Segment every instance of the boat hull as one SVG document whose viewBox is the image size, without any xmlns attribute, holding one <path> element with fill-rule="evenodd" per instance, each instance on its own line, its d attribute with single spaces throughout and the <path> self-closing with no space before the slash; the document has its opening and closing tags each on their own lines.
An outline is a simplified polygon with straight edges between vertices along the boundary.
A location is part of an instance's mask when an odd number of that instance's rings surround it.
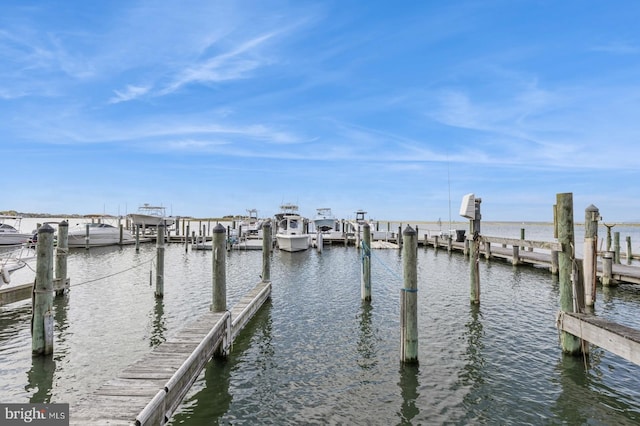
<svg viewBox="0 0 640 426">
<path fill-rule="evenodd" d="M 13 233 L 8 232 L 6 233 L 0 233 L 0 245 L 17 245 L 29 242 L 32 236 L 31 234 Z"/>
<path fill-rule="evenodd" d="M 326 231 L 329 230 L 334 230 L 335 228 L 335 219 L 329 218 L 322 218 L 320 219 L 314 219 L 314 221 L 313 222 L 316 230 Z"/>
<path fill-rule="evenodd" d="M 156 227 L 162 223 L 164 223 L 164 226 L 168 227 L 174 224 L 175 220 L 172 218 L 151 215 L 139 214 L 134 213 L 129 215 L 134 226 L 138 225 L 145 228 L 152 227 Z"/>
<path fill-rule="evenodd" d="M 97 247 L 124 244 L 130 244 L 135 243 L 135 238 L 130 231 L 123 229 L 122 242 L 120 239 L 120 232 L 118 228 L 99 228 L 89 227 L 89 240 L 87 244 L 86 229 L 82 229 L 70 230 L 68 236 L 68 247 L 72 248 L 79 247 Z"/>
<path fill-rule="evenodd" d="M 309 235 L 305 234 L 290 235 L 286 234 L 276 234 L 276 237 L 279 249 L 285 251 L 290 252 L 294 252 L 307 250 L 310 246 L 310 239 Z"/>
<path fill-rule="evenodd" d="M 32 237 L 31 234 L 22 233 L 18 231 L 15 227 L 5 223 L 5 220 L 14 220 L 17 224 L 22 218 L 15 216 L 10 216 L 0 215 L 0 245 L 16 245 L 25 243 L 29 242 Z"/>
</svg>

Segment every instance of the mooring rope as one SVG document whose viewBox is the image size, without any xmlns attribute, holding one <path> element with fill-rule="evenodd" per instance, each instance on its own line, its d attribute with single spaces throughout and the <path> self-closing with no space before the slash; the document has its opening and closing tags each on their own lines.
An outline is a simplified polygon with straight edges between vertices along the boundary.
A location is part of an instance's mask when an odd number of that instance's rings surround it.
<svg viewBox="0 0 640 426">
<path fill-rule="evenodd" d="M 371 257 L 373 258 L 383 266 L 390 274 L 390 275 L 396 279 L 401 282 L 403 281 L 403 277 L 384 263 L 375 253 L 371 248 L 369 248 L 369 252 L 372 256 Z M 361 261 L 363 260 L 364 256 L 364 250 L 367 246 L 368 247 L 362 239 L 361 244 L 363 249 L 363 253 L 361 255 Z"/>
<path fill-rule="evenodd" d="M 146 261 L 145 261 L 126 269 L 104 276 L 76 284 L 71 285 L 71 287 L 75 287 L 91 283 L 105 279 L 110 278 L 137 268 L 144 265 L 152 262 L 156 259 L 157 255 L 155 255 L 150 259 Z"/>
</svg>

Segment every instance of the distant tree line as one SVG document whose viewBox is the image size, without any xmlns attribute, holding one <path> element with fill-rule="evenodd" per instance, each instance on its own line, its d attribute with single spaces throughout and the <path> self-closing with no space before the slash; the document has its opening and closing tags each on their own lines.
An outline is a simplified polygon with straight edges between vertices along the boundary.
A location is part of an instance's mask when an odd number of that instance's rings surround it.
<svg viewBox="0 0 640 426">
<path fill-rule="evenodd" d="M 0 215 L 14 216 L 27 217 L 45 218 L 50 217 L 81 217 L 84 215 L 74 214 L 56 214 L 38 213 L 20 212 L 13 210 L 9 210 L 5 211 L 0 211 Z"/>
</svg>

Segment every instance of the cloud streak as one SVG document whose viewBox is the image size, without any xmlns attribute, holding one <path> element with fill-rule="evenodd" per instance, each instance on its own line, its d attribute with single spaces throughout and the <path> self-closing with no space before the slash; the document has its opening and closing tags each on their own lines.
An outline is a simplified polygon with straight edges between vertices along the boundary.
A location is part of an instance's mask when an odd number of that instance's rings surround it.
<svg viewBox="0 0 640 426">
<path fill-rule="evenodd" d="M 172 93 L 177 90 L 186 85 L 196 83 L 212 83 L 247 78 L 250 72 L 269 63 L 269 61 L 261 60 L 257 49 L 261 47 L 268 41 L 278 33 L 273 32 L 264 34 L 246 41 L 226 52 L 207 59 L 199 63 L 189 67 L 179 73 L 175 80 L 159 93 L 166 94 Z"/>
<path fill-rule="evenodd" d="M 122 102 L 125 102 L 137 99 L 143 96 L 150 91 L 150 87 L 135 86 L 131 85 L 127 85 L 124 91 L 114 90 L 115 96 L 110 99 L 108 103 L 115 104 Z"/>
</svg>

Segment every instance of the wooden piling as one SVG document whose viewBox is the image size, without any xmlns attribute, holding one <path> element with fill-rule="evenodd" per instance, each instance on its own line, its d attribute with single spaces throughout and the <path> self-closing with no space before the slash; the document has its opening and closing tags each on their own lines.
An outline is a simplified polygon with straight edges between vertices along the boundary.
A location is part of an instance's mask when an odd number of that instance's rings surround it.
<svg viewBox="0 0 640 426">
<path fill-rule="evenodd" d="M 123 233 L 124 229 L 123 228 L 123 224 L 120 223 L 119 226 L 119 245 L 122 245 L 123 241 Z"/>
<path fill-rule="evenodd" d="M 85 249 L 89 249 L 90 245 L 90 225 L 88 222 L 85 227 Z"/>
<path fill-rule="evenodd" d="M 470 219 L 470 231 L 472 238 L 469 243 L 470 259 L 470 302 L 473 304 L 480 304 L 480 285 L 479 264 L 481 239 L 480 235 L 481 221 L 481 198 L 475 198 L 474 219 Z"/>
<path fill-rule="evenodd" d="M 418 330 L 417 289 L 417 233 L 408 225 L 403 233 L 404 246 L 402 250 L 403 264 L 403 282 L 404 286 L 401 290 L 401 305 L 400 309 L 401 337 L 401 361 L 407 363 L 418 363 Z"/>
<path fill-rule="evenodd" d="M 140 226 L 141 225 L 137 224 L 135 226 L 135 251 L 138 252 L 139 252 L 140 242 Z"/>
<path fill-rule="evenodd" d="M 190 229 L 190 223 L 187 223 L 186 228 L 186 233 L 184 233 L 185 241 L 185 252 L 189 251 L 188 250 L 189 241 Z"/>
<path fill-rule="evenodd" d="M 33 292 L 32 333 L 32 351 L 33 355 L 48 355 L 53 353 L 53 322 L 49 320 L 52 318 L 53 292 L 53 248 L 54 230 L 49 224 L 45 224 L 38 229 L 38 236 L 36 250 L 36 278 Z"/>
<path fill-rule="evenodd" d="M 632 262 L 633 255 L 632 254 L 632 249 L 631 238 L 632 237 L 628 236 L 626 238 L 626 253 L 627 263 L 629 266 Z"/>
<path fill-rule="evenodd" d="M 164 294 L 164 251 L 165 253 L 164 240 L 165 236 L 164 235 L 165 227 L 162 223 L 157 226 L 156 245 L 157 252 L 156 267 L 156 286 L 155 297 L 162 298 Z"/>
<path fill-rule="evenodd" d="M 574 254 L 574 233 L 573 210 L 573 193 L 561 193 L 556 195 L 556 210 L 558 241 L 562 246 L 562 250 L 558 253 L 559 269 L 560 310 L 564 312 L 576 312 L 575 310 L 572 278 L 573 274 Z M 575 336 L 562 331 L 560 338 L 563 352 L 567 354 L 576 355 L 582 353 L 582 343 L 580 339 Z"/>
<path fill-rule="evenodd" d="M 268 219 L 262 226 L 263 239 L 262 244 L 262 250 L 263 254 L 262 261 L 262 275 L 261 273 L 262 282 L 270 282 L 270 263 L 272 240 L 271 231 L 271 223 Z"/>
<path fill-rule="evenodd" d="M 585 306 L 590 308 L 594 306 L 596 298 L 597 270 L 597 250 L 598 234 L 597 234 L 599 215 L 599 211 L 596 206 L 590 205 L 585 210 L 585 222 L 584 245 L 583 251 L 584 253 L 583 265 L 584 291 Z"/>
<path fill-rule="evenodd" d="M 486 260 L 490 260 L 491 254 L 491 244 L 489 241 L 485 241 L 484 243 L 485 249 L 485 258 Z"/>
<path fill-rule="evenodd" d="M 615 224 L 608 225 L 603 223 L 603 225 L 607 228 L 606 247 L 606 251 L 611 251 L 612 245 L 612 240 L 611 231 Z"/>
<path fill-rule="evenodd" d="M 69 288 L 67 282 L 67 258 L 69 249 L 68 248 L 68 221 L 63 221 L 58 224 L 58 231 L 56 253 L 56 259 L 55 278 L 60 284 L 56 287 L 61 289 L 56 291 L 56 295 L 61 295 Z"/>
<path fill-rule="evenodd" d="M 556 250 L 552 250 L 551 253 L 551 263 L 550 272 L 554 275 L 558 275 L 559 271 L 558 260 L 558 251 Z"/>
<path fill-rule="evenodd" d="M 316 249 L 318 253 L 322 253 L 323 249 L 323 235 L 321 231 L 319 230 L 318 229 L 316 236 Z"/>
<path fill-rule="evenodd" d="M 480 237 L 478 233 L 474 233 L 473 238 L 469 241 L 470 259 L 470 300 L 472 304 L 480 304 L 480 278 L 479 274 L 480 244 Z"/>
<path fill-rule="evenodd" d="M 226 256 L 225 252 L 226 236 L 224 225 L 218 224 L 213 229 L 212 245 L 213 263 L 213 278 L 212 301 L 211 311 L 216 312 L 221 312 L 226 311 Z"/>
<path fill-rule="evenodd" d="M 620 232 L 616 231 L 615 233 L 614 231 L 614 263 L 616 264 L 620 264 L 620 248 L 621 250 L 620 243 Z"/>
<path fill-rule="evenodd" d="M 520 261 L 519 250 L 520 252 L 520 246 L 514 245 L 512 248 L 513 250 L 512 265 L 515 266 L 519 265 Z"/>
<path fill-rule="evenodd" d="M 365 301 L 371 301 L 371 230 L 369 224 L 365 223 L 363 226 L 362 252 L 361 257 L 361 298 Z"/>
<path fill-rule="evenodd" d="M 611 286 L 616 284 L 613 278 L 613 259 L 614 255 L 612 251 L 607 251 L 603 253 L 602 260 L 602 265 L 603 273 L 601 277 L 601 282 L 603 286 Z"/>
</svg>

